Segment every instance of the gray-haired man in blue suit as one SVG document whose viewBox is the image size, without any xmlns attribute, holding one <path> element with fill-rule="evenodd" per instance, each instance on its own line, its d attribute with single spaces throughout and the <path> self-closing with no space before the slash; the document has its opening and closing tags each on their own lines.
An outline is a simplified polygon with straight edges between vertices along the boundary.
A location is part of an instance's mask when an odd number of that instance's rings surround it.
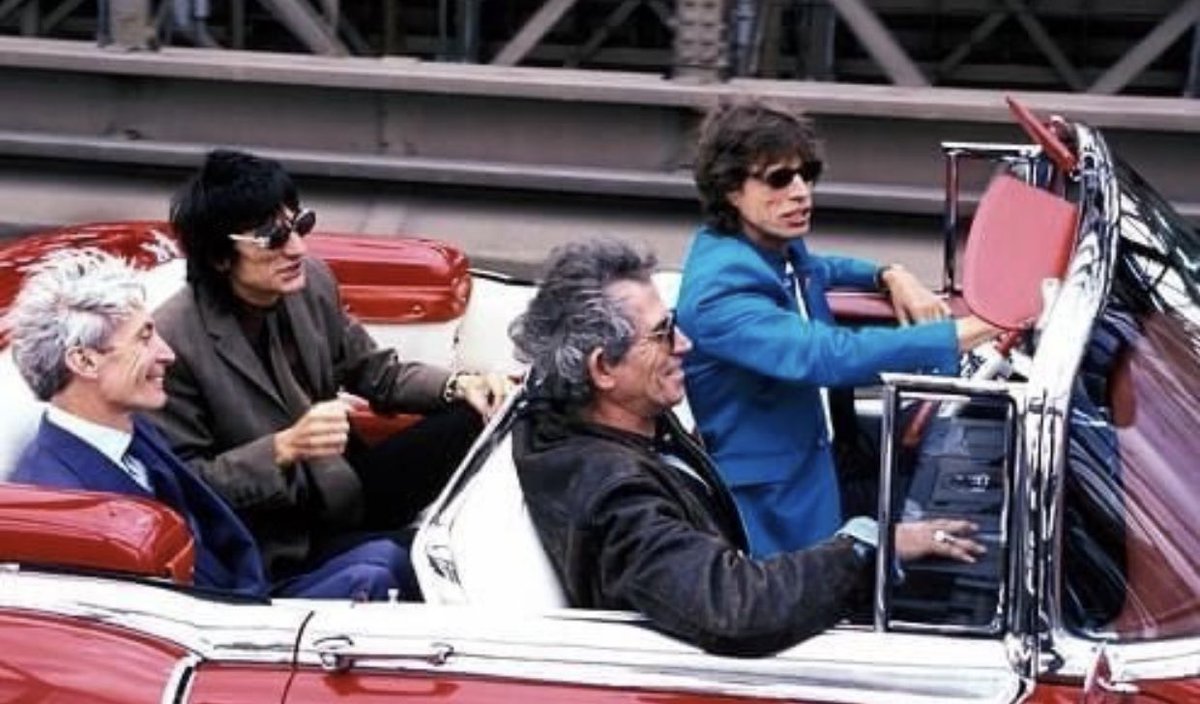
<svg viewBox="0 0 1200 704">
<path fill-rule="evenodd" d="M 321 568 L 274 587 L 268 582 L 259 550 L 248 530 L 224 501 L 178 460 L 156 428 L 137 413 L 163 407 L 167 399 L 162 379 L 175 354 L 158 333 L 145 305 L 145 292 L 132 270 L 119 259 L 95 250 L 79 250 L 50 258 L 25 283 L 12 311 L 13 355 L 19 370 L 38 398 L 49 403 L 37 434 L 19 461 L 12 480 L 43 486 L 145 496 L 167 504 L 187 521 L 195 543 L 195 585 L 262 597 L 272 593 L 280 596 L 385 598 L 407 566 L 381 563 L 370 555 L 344 555 L 333 558 Z"/>
</svg>

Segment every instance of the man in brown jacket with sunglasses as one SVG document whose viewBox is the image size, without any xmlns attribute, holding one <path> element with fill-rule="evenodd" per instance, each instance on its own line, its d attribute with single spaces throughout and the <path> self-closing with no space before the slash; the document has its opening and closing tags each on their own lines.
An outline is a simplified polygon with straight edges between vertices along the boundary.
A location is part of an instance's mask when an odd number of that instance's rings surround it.
<svg viewBox="0 0 1200 704">
<path fill-rule="evenodd" d="M 157 417 L 177 454 L 233 506 L 257 538 L 273 580 L 307 572 L 336 555 L 386 536 L 404 549 L 407 527 L 418 511 L 436 495 L 506 391 L 499 376 L 457 373 L 426 364 L 399 361 L 394 350 L 379 348 L 360 324 L 345 312 L 332 271 L 322 262 L 308 256 L 304 238 L 315 225 L 316 213 L 301 206 L 295 183 L 278 163 L 243 153 L 221 150 L 209 154 L 203 167 L 174 198 L 170 219 L 186 254 L 188 286 L 156 312 L 158 328 L 179 355 L 165 382 L 171 400 Z M 369 448 L 349 428 L 349 394 L 368 401 L 374 411 L 426 413 L 424 421 Z"/>
</svg>

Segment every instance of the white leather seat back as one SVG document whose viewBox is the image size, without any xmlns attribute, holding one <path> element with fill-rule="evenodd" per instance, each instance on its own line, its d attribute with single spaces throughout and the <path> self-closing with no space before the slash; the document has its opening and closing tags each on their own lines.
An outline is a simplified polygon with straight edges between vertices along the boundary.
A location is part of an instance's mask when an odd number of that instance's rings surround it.
<svg viewBox="0 0 1200 704">
<path fill-rule="evenodd" d="M 486 370 L 514 375 L 523 374 L 523 366 L 515 359 L 514 346 L 508 335 L 508 326 L 516 316 L 525 311 L 529 301 L 536 293 L 536 287 L 522 282 L 497 280 L 484 273 L 473 276 L 470 303 L 456 330 L 452 366 L 457 369 Z"/>
<path fill-rule="evenodd" d="M 18 371 L 13 359 L 11 345 L 0 354 L 0 397 L 4 404 L 3 420 L 0 424 L 0 481 L 7 481 L 14 470 L 18 459 L 35 435 L 46 404 L 37 399 Z"/>
<path fill-rule="evenodd" d="M 501 434 L 481 443 L 481 451 L 491 448 L 481 465 L 468 461 L 451 482 L 450 488 L 433 506 L 415 538 L 412 551 L 414 569 L 427 602 L 442 604 L 466 604 L 529 612 L 538 612 L 569 607 L 568 602 L 527 510 L 512 455 L 512 438 L 508 423 L 503 423 Z M 475 473 L 464 480 L 462 474 L 477 465 Z"/>
</svg>

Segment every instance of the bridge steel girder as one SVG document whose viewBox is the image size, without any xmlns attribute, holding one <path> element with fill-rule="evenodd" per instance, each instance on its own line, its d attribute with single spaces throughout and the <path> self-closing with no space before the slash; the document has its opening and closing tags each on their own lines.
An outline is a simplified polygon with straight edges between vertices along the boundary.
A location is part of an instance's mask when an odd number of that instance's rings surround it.
<svg viewBox="0 0 1200 704">
<path fill-rule="evenodd" d="M 1200 26 L 1200 0 L 1184 0 L 1178 7 L 1132 48 L 1115 64 L 1092 84 L 1087 92 L 1099 94 L 1116 94 L 1164 52 L 1186 31 Z M 1200 27 L 1194 31 L 1200 32 Z M 1185 93 L 1189 89 L 1185 86 Z"/>
<path fill-rule="evenodd" d="M 498 66 L 516 66 L 570 9 L 575 5 L 577 0 L 546 0 L 511 40 L 500 50 L 491 63 Z"/>
<path fill-rule="evenodd" d="M 864 0 L 828 0 L 839 15 L 895 85 L 907 87 L 927 87 L 930 83 Z"/>
<path fill-rule="evenodd" d="M 679 80 L 704 83 L 712 83 L 721 79 L 729 65 L 729 51 L 728 30 L 724 15 L 725 3 L 720 0 L 675 0 L 675 27 L 672 68 L 674 78 Z"/>
<path fill-rule="evenodd" d="M 316 54 L 332 56 L 343 56 L 349 53 L 347 49 L 336 36 L 336 18 L 332 23 L 324 19 L 304 0 L 259 0 L 289 31 L 311 51 Z M 323 6 L 327 12 L 331 12 L 336 17 L 336 4 Z"/>
<path fill-rule="evenodd" d="M 826 146 L 829 170 L 816 195 L 824 208 L 930 214 L 942 207 L 940 140 L 1019 141 L 1025 138 L 1010 119 L 1000 92 L 938 88 L 917 90 L 880 86 L 739 79 L 717 84 L 686 83 L 640 74 L 429 63 L 397 58 L 372 59 L 170 48 L 152 54 L 105 52 L 88 43 L 0 37 L 0 103 L 22 109 L 0 111 L 0 158 L 67 159 L 88 163 L 177 167 L 196 164 L 212 146 L 228 145 L 272 154 L 304 176 L 643 198 L 696 199 L 689 172 L 694 129 L 703 111 L 725 98 L 754 95 L 801 109 L 815 118 Z M 1200 153 L 1193 148 L 1200 126 L 1200 102 L 1174 99 L 1031 93 L 1020 96 L 1041 115 L 1059 113 L 1104 128 L 1112 146 L 1192 217 L 1200 214 L 1191 176 L 1200 171 Z"/>
</svg>

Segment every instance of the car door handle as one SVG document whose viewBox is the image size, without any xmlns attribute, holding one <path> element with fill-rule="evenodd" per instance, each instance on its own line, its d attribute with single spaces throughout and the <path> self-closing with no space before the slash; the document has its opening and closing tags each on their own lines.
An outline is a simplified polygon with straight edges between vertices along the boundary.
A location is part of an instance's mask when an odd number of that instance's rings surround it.
<svg viewBox="0 0 1200 704">
<path fill-rule="evenodd" d="M 355 650 L 354 640 L 345 634 L 317 639 L 312 646 L 318 655 L 323 670 L 331 672 L 345 672 L 363 660 L 386 661 L 415 661 L 436 666 L 444 665 L 454 652 L 453 646 L 443 642 L 431 642 L 427 647 L 416 649 L 410 652 L 398 651 L 375 653 Z"/>
</svg>

